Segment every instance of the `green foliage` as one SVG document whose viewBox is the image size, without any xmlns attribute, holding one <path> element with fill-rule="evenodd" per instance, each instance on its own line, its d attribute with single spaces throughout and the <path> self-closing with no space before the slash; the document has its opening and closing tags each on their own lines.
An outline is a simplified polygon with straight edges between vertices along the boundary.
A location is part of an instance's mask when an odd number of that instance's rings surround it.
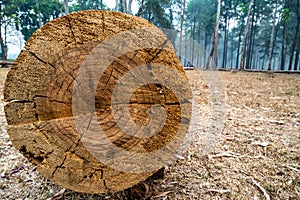
<svg viewBox="0 0 300 200">
<path fill-rule="evenodd" d="M 170 0 L 145 0 L 144 3 L 144 11 L 142 15 L 142 5 L 140 5 L 139 12 L 138 10 L 137 16 L 143 17 L 157 26 L 161 28 L 165 28 L 172 29 L 173 27 L 171 22 L 173 19 L 172 12 L 168 13 L 166 11 L 168 7 L 169 9 L 174 1 Z"/>
<path fill-rule="evenodd" d="M 290 9 L 286 8 L 285 7 L 282 11 L 282 15 L 281 15 L 284 21 L 287 22 L 290 20 Z"/>
<path fill-rule="evenodd" d="M 196 27 L 197 31 L 200 31 L 201 29 L 206 30 L 211 34 L 213 33 L 216 19 L 217 6 L 216 1 L 212 0 L 205 0 L 207 1 L 199 0 L 191 0 L 188 5 L 187 7 L 186 14 L 187 15 L 186 20 L 186 29 L 190 29 L 192 27 L 192 23 L 196 22 Z"/>
<path fill-rule="evenodd" d="M 50 21 L 51 20 L 56 18 L 62 16 L 63 12 L 63 5 L 60 1 L 56 0 L 14 0 L 16 1 L 18 6 L 17 7 L 18 19 L 16 22 L 18 29 L 20 29 L 23 35 L 25 40 L 28 40 L 32 33 L 39 28 L 39 16 L 41 21 L 42 25 Z"/>
</svg>

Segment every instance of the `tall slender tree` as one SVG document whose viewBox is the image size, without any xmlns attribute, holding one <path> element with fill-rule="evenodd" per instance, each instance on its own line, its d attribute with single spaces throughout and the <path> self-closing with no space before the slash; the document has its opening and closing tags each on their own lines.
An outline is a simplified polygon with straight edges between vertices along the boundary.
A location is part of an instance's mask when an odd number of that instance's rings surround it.
<svg viewBox="0 0 300 200">
<path fill-rule="evenodd" d="M 118 11 L 119 11 L 119 0 L 115 0 L 115 10 Z"/>
<path fill-rule="evenodd" d="M 218 62 L 218 52 L 219 36 L 219 32 L 220 20 L 221 8 L 222 0 L 218 0 L 217 16 L 216 21 L 215 30 L 214 41 L 215 39 L 214 46 L 214 62 L 217 68 Z"/>
<path fill-rule="evenodd" d="M 129 0 L 128 3 L 128 13 L 131 14 L 132 14 L 132 6 L 133 0 Z"/>
<path fill-rule="evenodd" d="M 64 0 L 65 14 L 69 14 L 69 4 L 68 6 L 69 0 Z"/>
<path fill-rule="evenodd" d="M 296 71 L 298 67 L 300 52 L 300 0 L 297 0 L 296 9 L 297 26 L 296 31 L 295 37 L 296 43 L 296 52 L 294 66 L 294 70 Z"/>
<path fill-rule="evenodd" d="M 218 0 L 217 14 L 216 19 L 215 27 L 214 31 L 214 35 L 213 39 L 212 46 L 210 53 L 206 62 L 206 68 L 207 70 L 210 66 L 210 63 L 213 56 L 214 56 L 214 63 L 216 68 L 218 64 L 218 48 L 219 30 L 220 20 L 221 6 L 222 0 Z"/>
<path fill-rule="evenodd" d="M 246 43 L 248 35 L 250 23 L 251 17 L 251 12 L 253 5 L 254 0 L 251 0 L 249 6 L 248 10 L 247 19 L 245 31 L 243 40 L 242 49 L 241 58 L 240 65 L 239 69 L 242 70 L 244 69 L 245 51 Z"/>
<path fill-rule="evenodd" d="M 182 0 L 181 2 L 181 6 L 180 21 L 180 39 L 179 52 L 180 60 L 182 56 L 182 50 L 183 34 L 183 30 L 184 20 L 186 4 L 186 0 Z"/>
<path fill-rule="evenodd" d="M 290 19 L 290 10 L 289 5 L 290 7 L 289 0 L 285 0 L 284 3 L 284 7 L 282 11 L 281 18 L 281 19 L 283 22 L 283 31 L 282 36 L 281 53 L 281 65 L 280 69 L 283 70 L 285 69 L 286 60 L 287 46 L 286 48 L 287 34 L 287 30 L 288 22 Z"/>
<path fill-rule="evenodd" d="M 271 70 L 272 61 L 274 48 L 275 37 L 276 39 L 275 33 L 277 13 L 278 4 L 278 0 L 276 0 L 274 12 L 273 16 L 273 20 L 272 31 L 270 44 L 269 57 L 268 70 Z"/>
</svg>

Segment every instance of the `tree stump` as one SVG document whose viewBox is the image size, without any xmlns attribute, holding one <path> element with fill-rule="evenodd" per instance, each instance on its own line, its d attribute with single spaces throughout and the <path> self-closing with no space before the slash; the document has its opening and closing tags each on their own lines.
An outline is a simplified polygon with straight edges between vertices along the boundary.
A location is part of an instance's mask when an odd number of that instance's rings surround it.
<svg viewBox="0 0 300 200">
<path fill-rule="evenodd" d="M 49 179 L 61 186 L 75 191 L 87 193 L 103 193 L 121 191 L 143 181 L 169 162 L 185 136 L 188 129 L 191 115 L 191 91 L 182 66 L 171 44 L 161 31 L 146 20 L 122 13 L 105 11 L 81 11 L 53 20 L 35 32 L 26 44 L 9 73 L 5 84 L 4 97 L 6 103 L 5 110 L 8 126 L 8 132 L 14 147 L 26 156 L 30 162 L 36 165 L 39 172 Z"/>
</svg>

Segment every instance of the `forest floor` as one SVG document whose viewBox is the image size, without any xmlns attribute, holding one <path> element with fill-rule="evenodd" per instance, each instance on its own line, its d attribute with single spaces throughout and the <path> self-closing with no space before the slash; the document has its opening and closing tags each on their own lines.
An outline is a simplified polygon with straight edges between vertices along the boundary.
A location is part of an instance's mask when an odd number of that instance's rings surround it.
<svg viewBox="0 0 300 200">
<path fill-rule="evenodd" d="M 160 179 L 147 181 L 126 191 L 108 195 L 92 195 L 75 193 L 57 186 L 41 176 L 31 164 L 17 151 L 13 148 L 6 131 L 6 123 L 3 108 L 3 86 L 8 69 L 0 69 L 1 106 L 0 111 L 0 199 L 121 199 L 140 199 L 148 197 L 152 199 L 300 199 L 300 74 L 282 74 L 235 72 L 220 72 L 222 88 L 213 95 L 209 95 L 213 86 L 202 80 L 197 70 L 187 71 L 194 93 L 194 103 L 195 103 L 192 128 L 189 133 L 189 139 L 183 155 L 178 157 L 177 161 L 166 167 L 164 177 Z M 226 102 L 217 100 L 222 92 L 226 92 Z M 212 110 L 217 110 L 221 107 L 223 119 Z M 209 150 L 205 149 L 206 145 L 210 145 Z M 209 133 L 215 130 L 221 133 Z M 211 144 L 206 143 L 210 138 Z"/>
</svg>

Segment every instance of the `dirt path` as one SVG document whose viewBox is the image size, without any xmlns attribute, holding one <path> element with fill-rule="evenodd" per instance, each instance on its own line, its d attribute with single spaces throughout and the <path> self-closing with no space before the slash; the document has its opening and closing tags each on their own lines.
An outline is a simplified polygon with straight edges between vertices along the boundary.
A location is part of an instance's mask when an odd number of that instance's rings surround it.
<svg viewBox="0 0 300 200">
<path fill-rule="evenodd" d="M 212 86 L 201 80 L 201 75 L 189 70 L 188 74 L 191 79 L 197 105 L 194 110 L 196 118 L 192 122 L 196 124 L 191 131 L 190 146 L 185 146 L 186 153 L 174 163 L 167 167 L 164 179 L 155 181 L 152 194 L 158 199 L 267 199 L 270 195 L 270 199 L 300 199 L 300 75 L 292 74 L 244 73 L 221 72 L 223 86 L 227 96 L 227 101 L 220 103 L 226 108 L 224 126 L 214 141 L 215 147 L 205 155 L 202 150 L 207 141 L 207 134 L 217 129 L 211 129 L 211 121 L 221 124 L 222 120 L 213 113 L 214 108 L 220 108 L 218 98 L 208 96 Z M 13 148 L 5 129 L 6 125 L 3 109 L 3 85 L 8 69 L 0 69 L 0 84 L 1 96 L 0 119 L 0 199 L 45 199 L 51 197 L 63 189 L 43 178 L 27 160 Z M 129 199 L 128 191 L 112 195 L 92 195 L 80 194 L 65 190 L 63 199 Z M 219 95 L 220 91 L 214 94 Z"/>
</svg>

